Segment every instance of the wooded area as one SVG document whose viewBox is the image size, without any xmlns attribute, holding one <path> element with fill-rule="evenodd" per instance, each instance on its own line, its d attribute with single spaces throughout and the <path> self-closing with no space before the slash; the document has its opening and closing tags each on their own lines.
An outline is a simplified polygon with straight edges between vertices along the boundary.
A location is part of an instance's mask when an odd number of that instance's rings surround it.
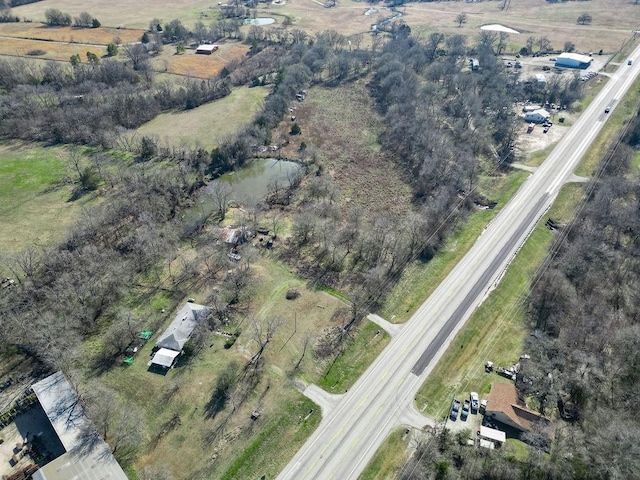
<svg viewBox="0 0 640 480">
<path fill-rule="evenodd" d="M 528 444 L 525 458 L 517 459 L 500 450 L 469 449 L 466 445 L 467 431 L 454 438 L 445 431 L 436 432 L 419 445 L 415 455 L 401 470 L 400 478 L 521 479 L 589 479 L 634 478 L 639 467 L 636 437 L 640 427 L 634 407 L 639 385 L 638 324 L 640 261 L 638 234 L 640 227 L 640 183 L 632 164 L 640 141 L 640 116 L 637 115 L 627 128 L 622 141 L 607 155 L 587 190 L 588 194 L 578 214 L 570 224 L 562 228 L 528 300 L 531 335 L 526 339 L 525 351 L 530 358 L 522 360 L 516 383 L 520 394 L 538 404 L 540 412 L 553 420 L 549 426 L 531 431 L 522 437 Z"/>
</svg>

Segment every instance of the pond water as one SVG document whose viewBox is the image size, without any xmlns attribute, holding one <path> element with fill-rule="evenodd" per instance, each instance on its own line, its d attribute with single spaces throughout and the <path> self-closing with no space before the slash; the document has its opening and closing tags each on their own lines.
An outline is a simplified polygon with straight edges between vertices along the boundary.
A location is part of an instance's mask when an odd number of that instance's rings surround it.
<svg viewBox="0 0 640 480">
<path fill-rule="evenodd" d="M 261 26 L 269 25 L 275 23 L 275 19 L 270 17 L 257 17 L 259 18 L 247 19 L 246 18 L 245 23 L 254 25 Z"/>
<path fill-rule="evenodd" d="M 230 186 L 232 191 L 231 200 L 244 204 L 257 201 L 263 199 L 269 192 L 271 186 L 277 181 L 283 188 L 289 185 L 289 178 L 291 175 L 301 171 L 303 167 L 295 162 L 273 159 L 253 159 L 246 163 L 244 167 L 237 171 L 225 174 L 218 178 L 212 183 L 223 182 Z"/>
</svg>

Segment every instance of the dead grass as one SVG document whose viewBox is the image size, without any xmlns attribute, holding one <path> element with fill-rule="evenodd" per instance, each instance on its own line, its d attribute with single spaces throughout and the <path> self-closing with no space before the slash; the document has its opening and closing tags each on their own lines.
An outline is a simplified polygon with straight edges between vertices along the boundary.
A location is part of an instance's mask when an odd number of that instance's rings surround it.
<svg viewBox="0 0 640 480">
<path fill-rule="evenodd" d="M 615 52 L 631 35 L 631 30 L 635 28 L 640 9 L 628 0 L 592 0 L 588 2 L 565 2 L 550 4 L 544 0 L 513 1 L 509 10 L 503 11 L 498 8 L 498 2 L 437 2 L 429 3 L 419 2 L 406 4 L 399 9 L 405 14 L 402 19 L 417 33 L 425 36 L 435 31 L 450 34 L 462 34 L 473 38 L 478 36 L 480 25 L 500 23 L 520 31 L 521 35 L 511 34 L 509 40 L 510 48 L 517 50 L 525 45 L 527 37 L 548 36 L 554 48 L 561 50 L 566 41 L 572 41 L 579 51 L 596 51 Z M 286 2 L 283 6 L 266 5 L 259 8 L 259 16 L 266 16 L 270 14 L 287 15 L 293 19 L 295 27 L 315 34 L 330 29 L 345 35 L 370 32 L 371 25 L 382 18 L 390 16 L 390 12 L 383 9 L 381 4 L 372 5 L 379 12 L 365 17 L 364 12 L 369 8 L 369 4 L 345 1 L 333 8 L 327 9 L 312 0 Z M 594 17 L 591 25 L 577 25 L 576 20 L 579 15 L 586 12 Z M 461 12 L 468 14 L 468 22 L 459 28 L 454 18 Z M 362 45 L 370 45 L 370 36 L 366 35 Z"/>
<path fill-rule="evenodd" d="M 78 54 L 83 62 L 87 60 L 86 53 L 90 52 L 100 57 L 106 54 L 106 47 L 77 44 L 69 44 L 54 42 L 13 38 L 5 37 L 0 40 L 0 55 L 47 59 L 52 60 L 69 61 L 71 56 Z M 28 52 L 42 49 L 45 53 L 41 55 L 29 56 Z"/>
<path fill-rule="evenodd" d="M 195 50 L 189 49 L 183 54 L 177 55 L 174 46 L 166 46 L 161 54 L 152 60 L 152 64 L 155 70 L 169 73 L 200 78 L 209 78 L 218 74 L 230 60 L 240 59 L 246 55 L 249 50 L 249 46 L 238 42 L 220 43 L 219 50 L 210 55 L 203 55 L 195 54 Z"/>
<path fill-rule="evenodd" d="M 229 96 L 188 111 L 164 113 L 159 115 L 149 122 L 140 127 L 137 131 L 140 135 L 149 135 L 156 136 L 164 143 L 174 145 L 187 145 L 192 147 L 198 145 L 210 149 L 218 145 L 225 137 L 234 133 L 239 128 L 249 122 L 253 116 L 261 107 L 264 99 L 269 92 L 269 88 L 261 87 L 252 88 L 242 87 L 233 91 Z"/>
<path fill-rule="evenodd" d="M 207 0 L 192 0 L 177 2 L 170 0 L 113 0 L 108 2 L 93 0 L 49 0 L 45 2 L 38 2 L 18 7 L 12 9 L 13 14 L 37 22 L 45 21 L 44 11 L 49 8 L 57 8 L 73 17 L 86 10 L 100 21 L 102 25 L 115 27 L 120 26 L 124 28 L 147 28 L 152 19 L 157 18 L 164 22 L 168 22 L 176 18 L 180 19 L 186 24 L 192 24 L 199 20 L 205 22 L 217 15 L 217 8 L 214 2 Z M 209 16 L 204 17 L 202 13 Z"/>
<path fill-rule="evenodd" d="M 38 40 L 44 40 L 62 42 L 106 45 L 112 42 L 117 37 L 124 43 L 138 42 L 145 31 L 143 30 L 118 29 L 105 27 L 86 29 L 82 29 L 70 27 L 51 27 L 38 23 L 21 23 L 0 23 L 0 36 Z"/>
<path fill-rule="evenodd" d="M 319 163 L 325 172 L 330 175 L 340 194 L 339 202 L 345 207 L 360 206 L 365 214 L 370 215 L 383 212 L 399 213 L 410 210 L 412 194 L 411 188 L 394 161 L 382 153 L 378 138 L 382 126 L 380 117 L 375 111 L 364 80 L 334 88 L 312 87 L 303 103 L 295 104 L 296 120 L 303 134 L 290 137 L 291 143 L 286 155 L 296 156 L 300 143 L 304 141 L 310 149 L 316 151 Z M 288 116 L 277 130 L 285 136 L 293 124 Z"/>
</svg>

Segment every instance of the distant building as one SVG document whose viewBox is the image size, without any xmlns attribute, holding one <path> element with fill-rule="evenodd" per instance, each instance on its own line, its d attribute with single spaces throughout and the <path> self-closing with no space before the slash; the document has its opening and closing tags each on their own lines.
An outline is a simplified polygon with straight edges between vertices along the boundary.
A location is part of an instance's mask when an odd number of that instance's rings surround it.
<svg viewBox="0 0 640 480">
<path fill-rule="evenodd" d="M 127 480 L 127 477 L 112 454 L 110 448 L 97 432 L 85 413 L 76 393 L 65 377 L 62 372 L 58 372 L 33 385 L 33 390 L 40 404 L 65 450 L 64 454 L 45 465 L 33 474 L 33 480 L 85 480 L 94 479 Z"/>
<path fill-rule="evenodd" d="M 542 123 L 550 118 L 550 113 L 543 109 L 539 109 L 534 111 L 526 113 L 524 117 L 525 121 L 528 122 L 538 123 Z"/>
<path fill-rule="evenodd" d="M 556 67 L 573 68 L 584 69 L 588 68 L 593 60 L 591 57 L 584 55 L 573 53 L 563 53 L 556 57 L 555 65 Z"/>
<path fill-rule="evenodd" d="M 496 422 L 521 432 L 526 432 L 530 430 L 533 423 L 540 421 L 548 421 L 545 417 L 538 413 L 528 409 L 524 403 L 519 400 L 515 386 L 511 383 L 493 383 L 486 408 L 485 418 L 495 423 Z"/>
<path fill-rule="evenodd" d="M 204 54 L 209 55 L 218 50 L 219 46 L 215 44 L 202 44 L 204 45 L 199 45 L 196 50 L 196 54 Z"/>
<path fill-rule="evenodd" d="M 479 63 L 478 59 L 472 58 L 471 61 L 471 67 L 472 71 L 478 71 L 479 69 Z"/>
<path fill-rule="evenodd" d="M 535 79 L 537 83 L 547 83 L 547 79 L 545 75 L 541 73 L 537 73 L 536 75 L 535 73 Z"/>
</svg>

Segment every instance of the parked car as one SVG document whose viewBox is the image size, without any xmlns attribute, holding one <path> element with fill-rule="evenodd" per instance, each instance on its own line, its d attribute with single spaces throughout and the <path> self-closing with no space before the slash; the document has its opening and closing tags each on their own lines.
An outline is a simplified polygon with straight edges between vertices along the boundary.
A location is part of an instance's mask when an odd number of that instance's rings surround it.
<svg viewBox="0 0 640 480">
<path fill-rule="evenodd" d="M 542 67 L 542 70 L 545 71 L 550 71 L 551 69 L 551 67 L 547 65 L 546 65 Z"/>
<path fill-rule="evenodd" d="M 461 404 L 459 400 L 455 399 L 453 401 L 450 414 L 450 419 L 453 421 L 457 420 Z"/>
<path fill-rule="evenodd" d="M 477 392 L 472 392 L 470 393 L 471 407 L 471 412 L 476 414 L 479 408 L 479 397 Z"/>
<path fill-rule="evenodd" d="M 470 409 L 470 403 L 468 399 L 465 399 L 463 403 L 461 414 L 461 420 L 466 420 L 466 419 L 468 416 Z"/>
</svg>

